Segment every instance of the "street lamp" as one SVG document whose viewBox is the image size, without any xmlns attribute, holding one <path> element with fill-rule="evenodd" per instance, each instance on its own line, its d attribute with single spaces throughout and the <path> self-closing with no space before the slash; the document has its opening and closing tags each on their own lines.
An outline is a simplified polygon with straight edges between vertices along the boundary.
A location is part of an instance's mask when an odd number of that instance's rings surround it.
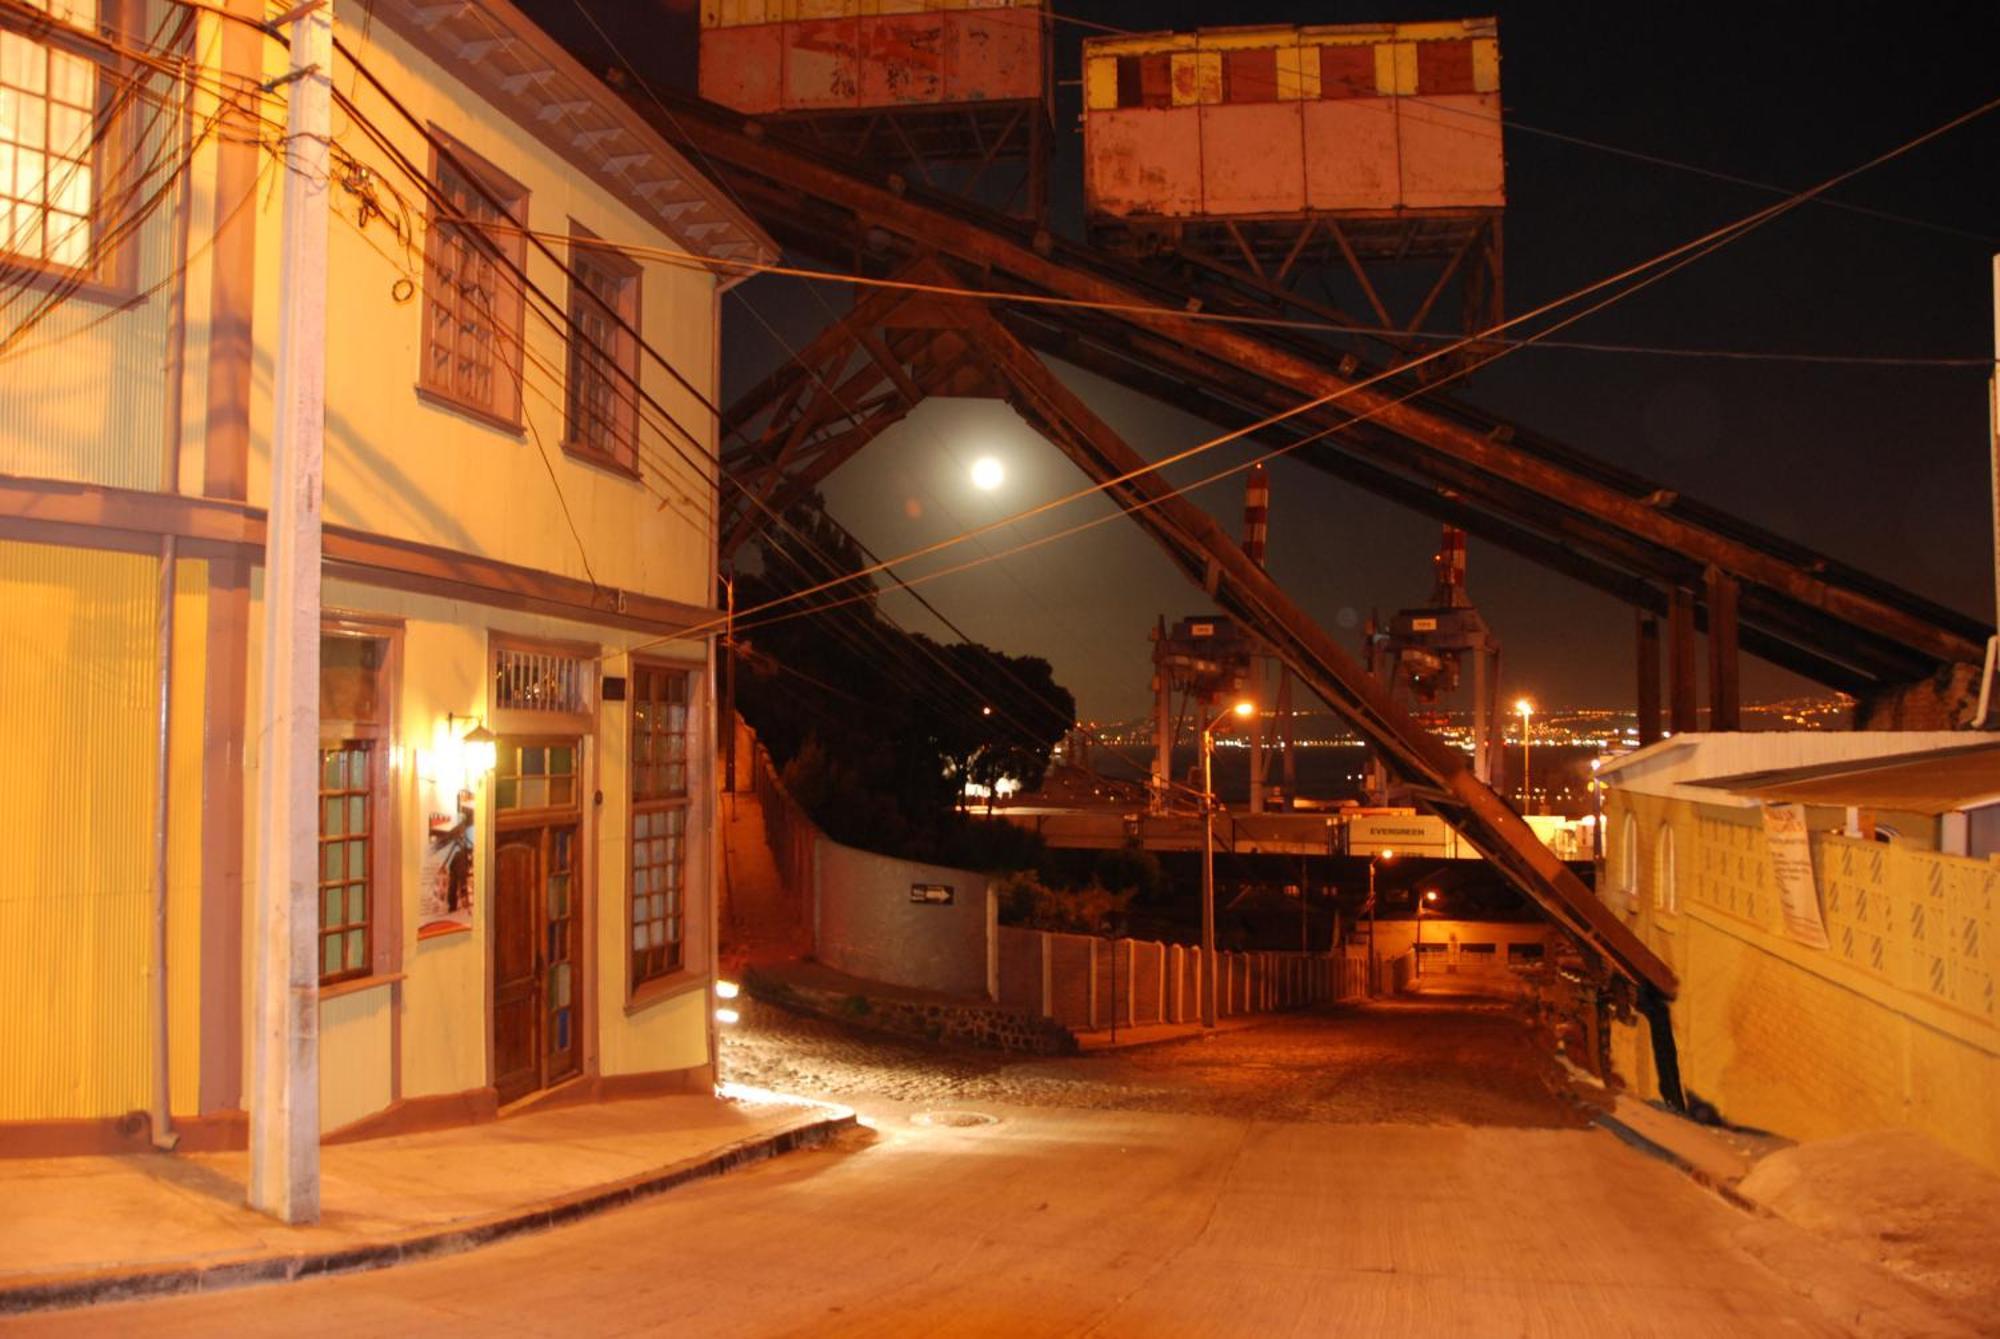
<svg viewBox="0 0 2000 1339">
<path fill-rule="evenodd" d="M 1369 942 L 1370 994 L 1378 993 L 1380 988 L 1376 925 L 1376 872 L 1378 864 L 1393 861 L 1395 853 L 1392 849 L 1385 848 L 1370 857 L 1368 869 L 1368 896 L 1366 906 L 1369 919 Z"/>
<path fill-rule="evenodd" d="M 1530 763 L 1530 728 L 1533 709 L 1532 704 L 1527 698 L 1520 698 L 1514 706 L 1522 721 L 1523 763 L 1523 813 L 1533 813 L 1533 808 Z"/>
<path fill-rule="evenodd" d="M 1422 961 L 1421 951 L 1422 945 L 1422 918 L 1425 911 L 1431 909 L 1438 900 L 1438 892 L 1433 889 L 1425 892 L 1416 909 L 1416 927 L 1414 957 L 1415 976 L 1421 977 Z"/>
<path fill-rule="evenodd" d="M 1213 732 L 1229 716 L 1248 718 L 1255 709 L 1252 702 L 1245 700 L 1236 703 L 1204 726 L 1201 735 L 1202 779 L 1202 813 L 1204 836 L 1204 854 L 1202 876 L 1202 944 L 1203 960 L 1202 1017 L 1203 1027 L 1216 1027 L 1218 1002 L 1215 963 L 1215 934 L 1213 868 L 1213 825 L 1214 797 L 1212 774 Z"/>
</svg>

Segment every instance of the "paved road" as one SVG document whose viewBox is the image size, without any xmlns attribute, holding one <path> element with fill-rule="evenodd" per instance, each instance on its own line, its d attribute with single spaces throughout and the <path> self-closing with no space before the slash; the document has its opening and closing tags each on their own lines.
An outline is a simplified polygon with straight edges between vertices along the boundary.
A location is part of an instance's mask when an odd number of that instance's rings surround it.
<svg viewBox="0 0 2000 1339">
<path fill-rule="evenodd" d="M 1578 1119 L 1543 1083 L 1549 1068 L 1502 1012 L 1427 1006 L 1349 1011 L 1120 1056 L 1016 1063 L 861 1043 L 810 1023 L 752 1031 L 734 1051 L 742 1077 L 809 1077 L 848 1096 L 874 1123 L 840 1147 L 791 1157 L 569 1228 L 435 1263 L 311 1283 L 75 1313 L 24 1328 L 67 1333 L 144 1333 L 151 1339 L 223 1333 L 673 1334 L 731 1336 L 1672 1336 L 1952 1333 L 1910 1299 L 1782 1225 L 1749 1217 Z M 925 1119 L 941 1112 L 994 1118 L 967 1126 Z"/>
</svg>

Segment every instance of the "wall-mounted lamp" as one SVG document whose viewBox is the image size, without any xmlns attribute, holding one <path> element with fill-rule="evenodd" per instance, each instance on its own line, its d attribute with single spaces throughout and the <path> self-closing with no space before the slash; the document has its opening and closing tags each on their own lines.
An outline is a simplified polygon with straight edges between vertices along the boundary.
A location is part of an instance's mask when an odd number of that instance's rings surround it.
<svg viewBox="0 0 2000 1339">
<path fill-rule="evenodd" d="M 494 771 L 497 764 L 497 736 L 485 726 L 481 718 L 447 715 L 447 735 L 455 741 L 461 752 L 464 773 L 468 782 L 475 778 L 482 778 Z M 472 721 L 474 726 L 461 736 L 457 731 L 456 722 L 462 719 Z"/>
</svg>

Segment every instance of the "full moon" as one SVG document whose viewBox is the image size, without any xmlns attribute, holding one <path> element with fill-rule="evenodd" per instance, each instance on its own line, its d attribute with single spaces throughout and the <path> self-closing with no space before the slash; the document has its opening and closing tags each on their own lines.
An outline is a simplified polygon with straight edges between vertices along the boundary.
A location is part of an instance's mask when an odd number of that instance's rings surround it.
<svg viewBox="0 0 2000 1339">
<path fill-rule="evenodd" d="M 1001 486 L 1005 479 L 1005 471 L 1000 461 L 993 457 L 988 456 L 979 458 L 971 467 L 970 475 L 973 485 L 981 491 L 993 491 Z"/>
</svg>

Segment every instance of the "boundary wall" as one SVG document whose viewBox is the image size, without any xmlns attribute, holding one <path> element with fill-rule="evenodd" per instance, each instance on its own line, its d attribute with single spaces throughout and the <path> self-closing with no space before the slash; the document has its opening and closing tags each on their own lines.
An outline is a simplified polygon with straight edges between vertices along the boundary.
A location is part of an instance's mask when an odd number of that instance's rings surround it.
<svg viewBox="0 0 2000 1339">
<path fill-rule="evenodd" d="M 1203 974 L 1210 969 L 1199 947 L 1001 927 L 988 877 L 975 872 L 917 863 L 849 848 L 826 837 L 785 789 L 761 744 L 756 744 L 751 779 L 762 808 L 766 835 L 784 885 L 810 915 L 815 958 L 826 966 L 874 981 L 986 1001 L 1075 1030 L 1199 1021 Z M 1228 1017 L 1362 998 L 1367 993 L 1365 953 L 1335 955 L 1272 951 L 1215 953 L 1219 1016 Z M 922 889 L 951 888 L 951 901 L 925 901 Z"/>
</svg>

